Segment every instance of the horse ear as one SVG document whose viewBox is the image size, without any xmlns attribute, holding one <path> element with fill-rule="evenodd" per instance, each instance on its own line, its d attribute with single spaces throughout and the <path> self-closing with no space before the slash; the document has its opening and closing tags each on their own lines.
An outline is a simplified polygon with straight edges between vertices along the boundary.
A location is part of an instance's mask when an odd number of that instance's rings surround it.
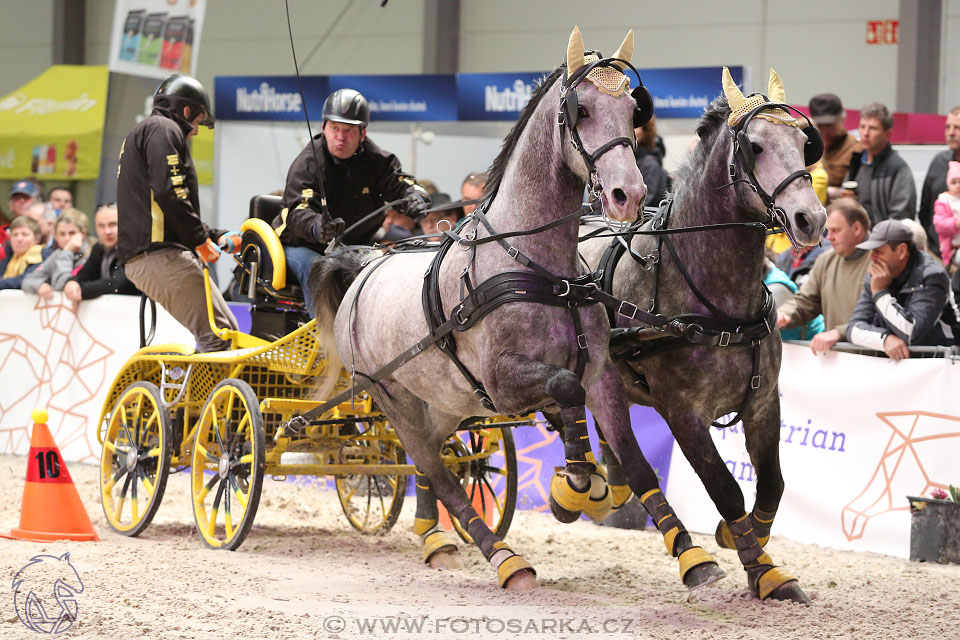
<svg viewBox="0 0 960 640">
<path fill-rule="evenodd" d="M 782 81 L 773 68 L 770 68 L 770 75 L 768 85 L 768 95 L 771 101 L 775 103 L 785 103 L 785 92 Z"/>
<path fill-rule="evenodd" d="M 732 111 L 735 111 L 746 98 L 733 80 L 728 68 L 724 65 L 722 75 L 722 86 L 729 105 Z"/>
<path fill-rule="evenodd" d="M 577 25 L 575 26 L 569 38 L 567 52 L 567 77 L 569 78 L 574 72 L 585 64 L 584 51 L 584 46 L 581 33 Z"/>
<path fill-rule="evenodd" d="M 618 49 L 611 57 L 629 61 L 631 60 L 634 46 L 634 33 L 631 28 Z M 622 72 L 626 70 L 626 66 L 622 63 L 613 62 L 612 65 Z"/>
</svg>

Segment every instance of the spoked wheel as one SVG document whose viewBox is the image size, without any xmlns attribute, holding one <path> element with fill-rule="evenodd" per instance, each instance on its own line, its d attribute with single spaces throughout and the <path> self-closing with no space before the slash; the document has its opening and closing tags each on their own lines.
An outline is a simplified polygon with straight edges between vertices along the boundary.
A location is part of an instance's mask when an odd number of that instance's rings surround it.
<svg viewBox="0 0 960 640">
<path fill-rule="evenodd" d="M 125 389 L 112 410 L 103 440 L 100 479 L 102 509 L 109 524 L 116 532 L 129 536 L 137 536 L 150 524 L 162 499 L 168 475 L 172 451 L 169 413 L 163 409 L 162 398 L 159 388 L 150 382 L 135 382 Z"/>
<path fill-rule="evenodd" d="M 391 529 L 399 517 L 403 504 L 407 483 L 407 475 L 383 473 L 366 473 L 363 466 L 375 465 L 386 466 L 406 464 L 406 454 L 386 425 L 378 421 L 364 430 L 362 425 L 341 425 L 341 433 L 352 432 L 356 437 L 343 445 L 340 455 L 342 464 L 356 464 L 358 473 L 336 477 L 337 493 L 344 513 L 352 526 L 365 534 L 385 533 Z"/>
<path fill-rule="evenodd" d="M 234 550 L 241 545 L 252 525 L 259 502 L 265 469 L 265 438 L 263 420 L 256 395 L 248 383 L 238 379 L 226 379 L 219 383 L 212 391 L 203 409 L 197 426 L 191 464 L 193 510 L 197 528 L 204 543 L 211 548 Z"/>
<path fill-rule="evenodd" d="M 509 529 L 516 505 L 517 491 L 517 463 L 514 439 L 510 428 L 489 427 L 482 430 L 459 432 L 450 437 L 443 448 L 448 466 L 459 479 L 471 503 L 490 529 L 502 540 Z M 472 537 L 462 528 L 458 519 L 451 516 L 452 524 L 461 538 L 468 543 L 473 543 Z M 450 454 L 456 457 L 451 460 Z"/>
</svg>

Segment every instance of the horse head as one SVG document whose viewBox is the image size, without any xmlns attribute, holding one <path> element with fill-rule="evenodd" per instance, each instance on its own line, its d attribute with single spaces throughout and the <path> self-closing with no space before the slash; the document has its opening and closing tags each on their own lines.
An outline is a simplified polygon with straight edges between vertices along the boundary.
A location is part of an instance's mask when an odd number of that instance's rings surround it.
<svg viewBox="0 0 960 640">
<path fill-rule="evenodd" d="M 634 115 L 639 105 L 630 90 L 630 80 L 625 73 L 632 55 L 634 37 L 631 29 L 612 58 L 602 59 L 597 52 L 585 52 L 581 32 L 575 26 L 568 42 L 566 72 L 560 85 L 559 140 L 566 166 L 587 184 L 594 196 L 599 197 L 605 215 L 618 222 L 635 221 L 646 194 L 646 186 L 636 164 L 633 149 L 636 143 L 633 128 Z M 642 89 L 642 84 L 633 91 Z"/>
<path fill-rule="evenodd" d="M 743 95 L 725 66 L 723 73 L 723 87 L 730 112 L 727 121 L 731 135 L 731 148 L 729 152 L 729 176 L 735 182 L 742 183 L 739 194 L 749 209 L 761 215 L 765 214 L 782 227 L 793 244 L 809 246 L 820 242 L 826 219 L 825 210 L 814 192 L 806 167 L 813 165 L 821 158 L 823 146 L 818 131 L 802 113 L 786 105 L 783 85 L 777 73 L 771 67 L 768 88 L 769 98 L 761 94 Z M 791 111 L 797 113 L 803 120 L 792 117 Z"/>
</svg>

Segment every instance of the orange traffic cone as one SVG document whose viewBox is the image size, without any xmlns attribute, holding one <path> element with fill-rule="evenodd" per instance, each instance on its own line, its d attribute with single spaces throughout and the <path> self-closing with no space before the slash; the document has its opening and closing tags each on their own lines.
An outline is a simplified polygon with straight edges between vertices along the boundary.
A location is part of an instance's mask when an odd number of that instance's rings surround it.
<svg viewBox="0 0 960 640">
<path fill-rule="evenodd" d="M 20 526 L 11 530 L 9 535 L 0 535 L 7 538 L 36 541 L 70 540 L 81 541 L 99 541 L 75 486 L 47 425 L 48 415 L 45 409 L 37 409 L 31 414 L 34 422 L 21 510 Z"/>
</svg>

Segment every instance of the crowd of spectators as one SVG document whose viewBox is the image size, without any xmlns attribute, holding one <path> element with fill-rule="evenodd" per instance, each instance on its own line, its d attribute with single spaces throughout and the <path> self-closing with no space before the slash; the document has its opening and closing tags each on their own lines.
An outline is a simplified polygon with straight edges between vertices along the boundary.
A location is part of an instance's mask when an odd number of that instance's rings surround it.
<svg viewBox="0 0 960 640">
<path fill-rule="evenodd" d="M 117 233 L 117 209 L 115 203 L 98 207 L 95 217 L 95 238 L 90 236 L 89 219 L 85 213 L 73 207 L 73 193 L 65 187 L 53 187 L 44 199 L 43 182 L 31 179 L 15 181 L 11 189 L 6 213 L 0 210 L 0 289 L 18 289 L 50 299 L 58 290 L 75 303 L 109 293 L 135 295 L 140 293 L 127 279 L 116 255 Z"/>
</svg>

